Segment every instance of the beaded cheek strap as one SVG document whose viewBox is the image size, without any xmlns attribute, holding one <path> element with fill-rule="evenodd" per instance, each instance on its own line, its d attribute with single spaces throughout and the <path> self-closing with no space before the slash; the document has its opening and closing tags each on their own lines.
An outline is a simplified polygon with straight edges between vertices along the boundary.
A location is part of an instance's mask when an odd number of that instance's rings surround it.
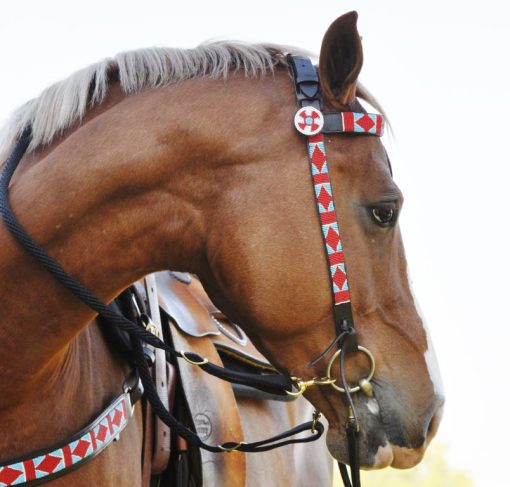
<svg viewBox="0 0 510 487">
<path fill-rule="evenodd" d="M 295 128 L 306 137 L 316 202 L 320 220 L 329 268 L 334 306 L 335 323 L 347 322 L 348 327 L 354 328 L 353 314 L 340 228 L 335 208 L 325 149 L 324 134 L 364 134 L 382 136 L 384 124 L 382 116 L 378 114 L 355 112 L 321 112 L 320 84 L 316 69 L 308 58 L 290 55 L 288 58 L 294 77 L 297 99 L 299 108 L 294 117 Z M 350 351 L 357 351 L 357 345 L 354 337 L 347 344 Z"/>
<path fill-rule="evenodd" d="M 370 382 L 375 371 L 375 360 L 369 350 L 357 344 L 348 279 L 340 228 L 335 208 L 325 149 L 324 133 L 333 134 L 365 134 L 382 136 L 384 123 L 381 115 L 361 112 L 335 112 L 325 113 L 321 112 L 320 84 L 316 69 L 308 58 L 289 55 L 288 59 L 294 78 L 298 110 L 293 118 L 296 130 L 307 137 L 307 145 L 316 203 L 320 220 L 330 276 L 336 337 L 330 345 L 311 365 L 315 364 L 332 350 L 336 345 L 338 349 L 329 360 L 325 382 L 344 394 L 348 407 L 348 421 L 346 425 L 351 476 L 349 477 L 345 464 L 339 462 L 340 473 L 345 486 L 360 487 L 360 471 L 358 447 L 358 435 L 360 428 L 351 395 L 359 390 L 371 397 L 373 393 Z M 345 370 L 345 354 L 359 351 L 365 353 L 370 361 L 370 371 L 367 377 L 361 380 L 357 386 L 351 387 L 347 382 Z M 332 372 L 332 365 L 338 357 L 342 387 L 336 384 Z"/>
</svg>

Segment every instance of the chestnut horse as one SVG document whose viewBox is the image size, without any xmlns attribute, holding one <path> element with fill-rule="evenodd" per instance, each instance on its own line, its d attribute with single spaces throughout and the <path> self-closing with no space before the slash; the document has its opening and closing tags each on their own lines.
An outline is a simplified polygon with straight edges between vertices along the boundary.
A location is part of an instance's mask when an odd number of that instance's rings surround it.
<svg viewBox="0 0 510 487">
<path fill-rule="evenodd" d="M 4 133 L 5 157 L 27 125 L 32 127 L 32 143 L 10 185 L 9 200 L 23 226 L 66 270 L 107 302 L 145 275 L 165 268 L 197 273 L 214 302 L 245 330 L 256 346 L 283 373 L 306 379 L 325 376 L 325 360 L 309 365 L 335 338 L 328 273 L 303 139 L 291 124 L 297 107 L 284 47 L 215 43 L 188 50 L 156 49 L 128 52 L 84 69 L 49 89 L 17 111 Z M 374 398 L 356 394 L 354 400 L 361 425 L 359 455 L 362 468 L 411 467 L 420 461 L 440 422 L 443 398 L 431 344 L 415 304 L 409 284 L 403 246 L 396 218 L 402 206 L 402 195 L 391 176 L 387 156 L 379 138 L 371 136 L 326 136 L 329 165 L 349 271 L 352 299 L 359 343 L 369 348 L 375 357 Z M 118 393 L 129 367 L 109 348 L 94 320 L 96 314 L 53 279 L 2 227 L 0 233 L 1 322 L 0 327 L 0 463 L 62 441 L 81 429 Z M 325 109 L 348 111 L 364 91 L 356 83 L 362 64 L 362 47 L 356 27 L 357 14 L 351 13 L 336 19 L 324 36 L 318 63 Z M 140 484 L 141 415 L 139 409 L 117 441 L 86 465 L 52 482 L 54 486 L 132 486 Z M 308 389 L 305 397 L 329 419 L 328 447 L 333 457 L 344 462 L 348 460 L 345 426 L 348 413 L 341 394 L 330 387 L 317 387 Z M 349 381 L 366 375 L 365 359 L 352 353 L 346 360 Z M 257 440 L 276 433 L 260 431 Z"/>
</svg>

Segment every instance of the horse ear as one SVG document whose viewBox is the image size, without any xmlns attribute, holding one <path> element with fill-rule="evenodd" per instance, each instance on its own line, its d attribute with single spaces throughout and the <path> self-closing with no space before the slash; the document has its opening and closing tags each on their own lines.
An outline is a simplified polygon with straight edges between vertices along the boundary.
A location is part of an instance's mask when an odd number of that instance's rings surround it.
<svg viewBox="0 0 510 487">
<path fill-rule="evenodd" d="M 347 105 L 355 99 L 357 79 L 363 63 L 363 56 L 361 40 L 357 30 L 358 13 L 354 11 L 338 17 L 331 25 L 324 36 L 321 48 L 319 64 L 319 74 L 324 97 L 336 108 Z"/>
</svg>

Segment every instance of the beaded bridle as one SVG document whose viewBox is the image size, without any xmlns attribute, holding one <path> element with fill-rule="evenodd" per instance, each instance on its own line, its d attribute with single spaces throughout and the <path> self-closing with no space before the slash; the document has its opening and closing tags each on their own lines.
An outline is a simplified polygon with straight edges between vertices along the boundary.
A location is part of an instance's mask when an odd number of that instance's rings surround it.
<svg viewBox="0 0 510 487">
<path fill-rule="evenodd" d="M 294 123 L 297 130 L 306 137 L 315 196 L 327 258 L 333 299 L 333 313 L 335 322 L 336 338 L 322 355 L 311 363 L 315 364 L 332 350 L 335 345 L 339 348 L 329 359 L 326 375 L 322 382 L 316 381 L 320 385 L 327 384 L 344 394 L 348 408 L 347 432 L 351 481 L 344 464 L 339 463 L 342 478 L 346 486 L 359 486 L 359 456 L 357 442 L 360 426 L 352 399 L 351 394 L 361 391 L 368 396 L 373 396 L 373 391 L 370 383 L 375 371 L 375 359 L 368 349 L 357 344 L 344 250 L 341 238 L 341 231 L 336 212 L 326 156 L 324 134 L 340 134 L 349 133 L 382 136 L 384 123 L 381 115 L 363 112 L 322 112 L 320 83 L 316 68 L 308 58 L 290 55 L 288 59 L 294 79 L 298 109 L 294 118 Z M 358 385 L 351 387 L 347 382 L 344 363 L 346 353 L 361 352 L 367 355 L 370 362 L 370 371 L 367 377 L 359 381 Z M 338 357 L 342 386 L 338 385 L 332 375 L 333 364 Z"/>
<path fill-rule="evenodd" d="M 312 420 L 285 432 L 264 440 L 251 443 L 226 442 L 220 445 L 208 445 L 170 414 L 157 395 L 149 372 L 150 364 L 142 343 L 165 350 L 172 359 L 183 359 L 224 380 L 249 386 L 278 395 L 302 395 L 309 387 L 330 385 L 344 395 L 348 408 L 347 432 L 352 484 L 345 465 L 340 463 L 340 470 L 345 486 L 360 486 L 357 438 L 360 428 L 351 395 L 360 390 L 368 396 L 373 394 L 370 382 L 375 370 L 375 359 L 368 350 L 357 343 L 345 259 L 326 158 L 324 134 L 340 134 L 344 133 L 382 135 L 383 120 L 381 115 L 361 112 L 322 112 L 320 84 L 316 69 L 308 58 L 288 55 L 288 59 L 294 79 L 298 108 L 294 118 L 295 128 L 306 137 L 315 195 L 330 274 L 336 337 L 327 349 L 310 364 L 313 365 L 337 348 L 329 360 L 325 377 L 318 379 L 304 380 L 279 374 L 258 375 L 238 372 L 234 370 L 217 366 L 193 352 L 177 351 L 154 335 L 150 317 L 142 313 L 135 323 L 104 303 L 82 284 L 67 273 L 26 231 L 18 221 L 8 201 L 8 187 L 13 174 L 27 149 L 31 138 L 30 128 L 25 130 L 7 161 L 0 180 L 0 211 L 4 224 L 20 244 L 48 270 L 53 276 L 76 296 L 100 315 L 106 325 L 129 333 L 133 344 L 132 358 L 147 398 L 157 415 L 178 434 L 192 444 L 212 452 L 261 452 L 288 444 L 317 440 L 325 429 L 319 419 L 320 413 L 316 412 Z M 0 464 L 0 483 L 5 486 L 18 485 L 36 485 L 53 479 L 78 467 L 97 454 L 119 434 L 131 416 L 131 405 L 140 397 L 142 389 L 137 382 L 130 379 L 119 397 L 90 424 L 69 440 L 52 447 Z M 355 386 L 348 385 L 345 372 L 345 354 L 360 351 L 367 355 L 370 362 L 370 373 Z M 76 442 L 87 438 L 95 445 L 98 427 L 118 421 L 118 429 L 111 429 L 108 441 L 104 441 L 101 448 L 90 448 L 82 455 L 75 455 Z M 42 463 L 61 455 L 63 464 L 50 470 L 40 468 Z M 339 359 L 341 386 L 333 376 L 333 365 Z M 306 430 L 312 431 L 310 436 L 288 439 Z M 10 475 L 13 480 L 4 481 Z"/>
</svg>

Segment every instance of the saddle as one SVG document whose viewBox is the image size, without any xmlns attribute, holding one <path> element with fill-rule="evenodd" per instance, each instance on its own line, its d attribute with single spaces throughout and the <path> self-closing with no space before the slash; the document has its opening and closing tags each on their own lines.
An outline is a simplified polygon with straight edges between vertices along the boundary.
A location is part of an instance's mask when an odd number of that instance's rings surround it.
<svg viewBox="0 0 510 487">
<path fill-rule="evenodd" d="M 174 272 L 161 272 L 151 276 L 153 284 L 144 287 L 138 284 L 137 289 L 148 305 L 151 300 L 150 292 L 156 289 L 160 315 L 155 321 L 165 339 L 171 342 L 176 350 L 193 351 L 215 364 L 253 373 L 268 374 L 277 372 L 263 355 L 258 352 L 241 328 L 231 321 L 211 302 L 198 279 L 192 275 Z M 202 440 L 211 444 L 220 444 L 227 441 L 245 442 L 237 400 L 248 397 L 251 401 L 282 400 L 281 396 L 274 396 L 248 387 L 235 385 L 206 374 L 193 363 L 182 360 L 167 367 L 165 356 L 158 356 L 156 350 L 156 360 L 152 370 L 161 396 L 176 416 L 199 435 Z M 152 474 L 167 476 L 171 485 L 185 486 L 206 485 L 228 485 L 234 487 L 246 485 L 246 459 L 244 453 L 238 452 L 234 455 L 213 453 L 193 448 L 180 437 L 172 438 L 170 452 L 169 429 L 158 419 L 146 414 L 146 436 L 152 444 L 148 446 L 152 454 Z M 145 464 L 145 485 L 150 485 Z M 283 400 L 294 400 L 291 396 Z"/>
</svg>

